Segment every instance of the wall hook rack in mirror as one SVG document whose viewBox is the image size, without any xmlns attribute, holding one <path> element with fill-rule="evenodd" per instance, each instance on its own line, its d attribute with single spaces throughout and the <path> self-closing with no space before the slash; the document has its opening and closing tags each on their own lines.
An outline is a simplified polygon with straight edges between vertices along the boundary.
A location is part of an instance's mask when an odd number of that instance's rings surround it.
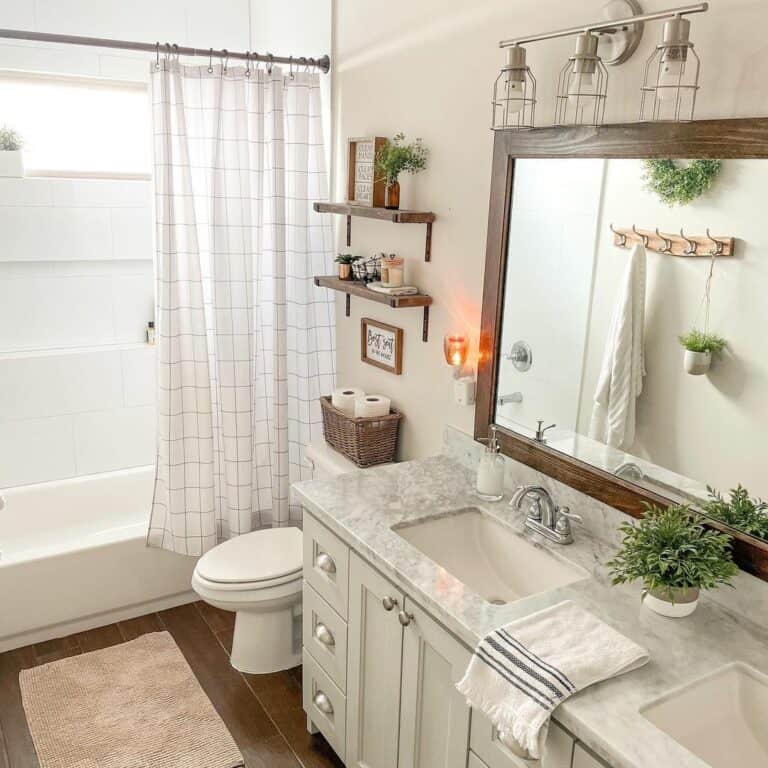
<svg viewBox="0 0 768 768">
<path fill-rule="evenodd" d="M 670 234 L 662 233 L 657 226 L 652 230 L 638 229 L 634 224 L 629 228 L 617 228 L 612 223 L 608 226 L 613 234 L 614 246 L 627 249 L 641 243 L 649 250 L 666 255 L 689 257 L 734 256 L 735 238 L 731 236 L 712 236 L 708 227 L 705 235 L 686 235 L 681 227 L 680 234 Z"/>
</svg>

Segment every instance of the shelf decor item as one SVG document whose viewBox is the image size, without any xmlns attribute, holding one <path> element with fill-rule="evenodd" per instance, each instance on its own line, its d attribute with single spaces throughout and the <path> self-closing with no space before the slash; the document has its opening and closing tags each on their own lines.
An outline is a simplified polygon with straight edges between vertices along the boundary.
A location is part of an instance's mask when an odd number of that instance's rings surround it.
<svg viewBox="0 0 768 768">
<path fill-rule="evenodd" d="M 24 174 L 23 158 L 22 151 L 24 141 L 19 134 L 5 125 L 0 128 L 0 177 L 23 178 Z"/>
<path fill-rule="evenodd" d="M 363 257 L 350 254 L 343 254 L 339 253 L 335 259 L 335 261 L 338 265 L 338 277 L 342 280 L 351 280 L 352 278 L 353 265 Z"/>
<path fill-rule="evenodd" d="M 332 447 L 350 459 L 359 467 L 363 468 L 394 461 L 395 456 L 400 422 L 403 414 L 391 407 L 389 415 L 377 417 L 365 417 L 357 418 L 349 416 L 333 406 L 329 396 L 324 396 L 320 398 L 325 440 Z"/>
<path fill-rule="evenodd" d="M 404 133 L 400 132 L 391 140 L 386 140 L 385 144 L 377 151 L 375 160 L 376 172 L 386 181 L 385 198 L 385 208 L 392 210 L 399 210 L 400 200 L 400 192 L 399 175 L 404 172 L 415 174 L 425 169 L 428 155 L 428 151 L 418 138 L 414 142 L 406 143 Z"/>
<path fill-rule="evenodd" d="M 608 563 L 614 584 L 622 584 L 640 579 L 643 583 L 643 605 L 664 616 L 678 618 L 691 614 L 697 606 L 700 590 L 709 590 L 728 583 L 738 572 L 738 568 L 732 560 L 730 536 L 706 528 L 701 521 L 701 517 L 685 506 L 672 506 L 665 508 L 647 505 L 642 521 L 621 524 L 620 529 L 625 535 L 622 546 L 613 559 Z"/>
<path fill-rule="evenodd" d="M 661 200 L 669 206 L 689 204 L 709 190 L 722 168 L 722 161 L 717 159 L 695 159 L 684 165 L 678 165 L 673 159 L 649 159 L 643 161 L 645 168 L 644 179 L 648 190 L 656 193 Z"/>
<path fill-rule="evenodd" d="M 378 153 L 385 145 L 388 139 L 381 137 L 348 138 L 348 164 L 347 203 L 371 207 L 383 207 L 385 200 L 385 180 L 376 178 L 375 162 Z"/>
<path fill-rule="evenodd" d="M 680 336 L 679 340 L 685 351 L 684 356 L 684 370 L 691 375 L 703 375 L 710 370 L 713 354 L 721 352 L 727 345 L 726 340 L 714 334 L 703 332 L 695 328 L 686 334 Z"/>
<path fill-rule="evenodd" d="M 361 361 L 397 375 L 402 374 L 403 340 L 403 330 L 398 327 L 380 322 L 369 318 L 361 318 Z"/>
</svg>

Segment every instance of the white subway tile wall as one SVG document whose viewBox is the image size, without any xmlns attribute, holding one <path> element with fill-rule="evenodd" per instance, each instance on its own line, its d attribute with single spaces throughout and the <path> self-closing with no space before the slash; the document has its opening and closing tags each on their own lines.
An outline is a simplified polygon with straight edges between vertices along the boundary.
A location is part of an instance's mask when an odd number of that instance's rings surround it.
<svg viewBox="0 0 768 768">
<path fill-rule="evenodd" d="M 149 181 L 32 178 L 0 180 L 0 423 L 0 488 L 152 464 L 155 452 L 155 348 L 144 344 L 146 323 L 154 317 L 152 246 L 151 186 Z"/>
</svg>

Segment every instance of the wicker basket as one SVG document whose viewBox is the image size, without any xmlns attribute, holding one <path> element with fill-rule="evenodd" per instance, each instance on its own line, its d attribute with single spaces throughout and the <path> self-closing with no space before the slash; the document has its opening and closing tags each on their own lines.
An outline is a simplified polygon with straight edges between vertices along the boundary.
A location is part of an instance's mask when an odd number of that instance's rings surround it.
<svg viewBox="0 0 768 768">
<path fill-rule="evenodd" d="M 383 417 L 363 418 L 350 417 L 332 405 L 330 396 L 320 397 L 322 411 L 325 439 L 328 444 L 354 462 L 357 466 L 363 468 L 394 461 L 397 442 L 399 425 L 403 415 L 392 408 L 389 415 Z"/>
</svg>

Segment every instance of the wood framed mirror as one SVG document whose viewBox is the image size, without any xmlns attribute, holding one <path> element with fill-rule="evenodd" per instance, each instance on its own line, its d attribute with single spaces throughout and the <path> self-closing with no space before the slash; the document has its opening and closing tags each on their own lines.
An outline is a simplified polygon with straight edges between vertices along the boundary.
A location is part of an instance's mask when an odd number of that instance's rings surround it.
<svg viewBox="0 0 768 768">
<path fill-rule="evenodd" d="M 768 303 L 768 230 L 762 222 L 768 191 L 768 117 L 669 124 L 651 123 L 495 132 L 484 285 L 474 438 L 486 438 L 490 425 L 496 423 L 503 453 L 634 517 L 641 516 L 645 504 L 687 503 L 699 510 L 711 509 L 708 484 L 720 490 L 727 501 L 730 488 L 746 485 L 760 515 L 759 498 L 768 498 Z M 627 264 L 630 258 L 644 259 L 644 312 L 645 373 L 631 427 L 620 439 L 595 430 L 596 383 L 600 378 L 623 290 L 632 290 Z M 717 159 L 724 162 L 710 189 L 688 204 L 669 206 L 648 188 L 648 160 L 673 159 L 677 169 L 689 168 L 692 160 Z M 708 289 L 714 324 L 721 320 L 730 345 L 706 376 L 689 376 L 678 339 L 696 324 Z M 768 581 L 768 535 L 753 535 L 707 513 L 706 523 L 733 536 L 734 557 L 741 568 Z M 537 419 L 558 424 L 542 442 L 534 438 Z M 718 256 L 719 241 L 728 242 L 729 254 Z M 639 256 L 629 249 L 638 242 L 647 246 Z M 705 302 L 709 327 L 710 301 Z"/>
</svg>

